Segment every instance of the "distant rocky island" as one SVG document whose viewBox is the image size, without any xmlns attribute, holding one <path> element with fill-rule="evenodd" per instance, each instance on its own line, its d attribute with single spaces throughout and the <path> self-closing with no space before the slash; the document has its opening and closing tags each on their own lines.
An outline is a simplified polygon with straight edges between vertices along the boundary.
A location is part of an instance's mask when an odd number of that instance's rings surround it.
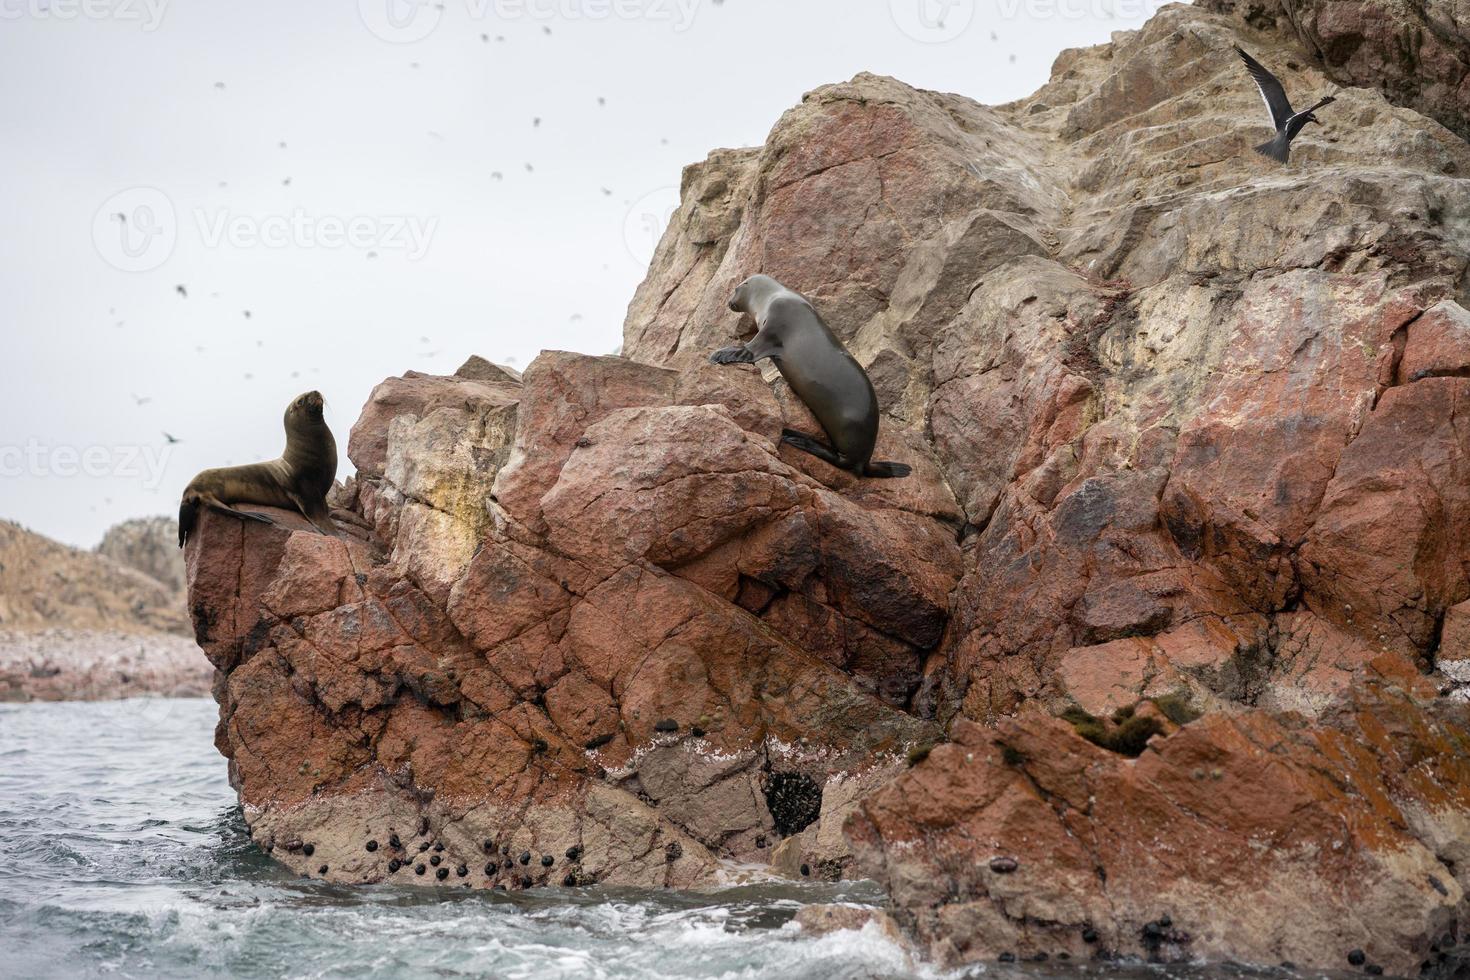
<svg viewBox="0 0 1470 980">
<path fill-rule="evenodd" d="M 196 647 L 185 608 L 184 571 L 174 520 L 160 517 L 125 522 L 109 530 L 95 552 L 71 548 L 7 521 L 0 522 L 0 701 L 89 700 L 141 696 L 203 696 L 209 693 L 213 672 Z"/>
</svg>

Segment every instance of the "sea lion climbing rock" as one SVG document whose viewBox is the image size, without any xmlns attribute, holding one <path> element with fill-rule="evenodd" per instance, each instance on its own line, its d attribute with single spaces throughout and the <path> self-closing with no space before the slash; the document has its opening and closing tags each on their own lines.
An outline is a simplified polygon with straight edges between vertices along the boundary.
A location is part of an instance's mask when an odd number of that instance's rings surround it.
<svg viewBox="0 0 1470 980">
<path fill-rule="evenodd" d="M 234 504 L 252 504 L 298 511 L 323 533 L 335 534 L 326 500 L 336 476 L 337 452 L 335 440 L 323 417 L 324 399 L 318 391 L 311 391 L 296 398 L 288 407 L 283 418 L 288 443 L 281 459 L 243 466 L 205 470 L 193 478 L 182 494 L 179 513 L 179 546 L 183 547 L 195 526 L 201 506 L 249 520 L 275 523 L 264 515 L 236 509 Z"/>
<path fill-rule="evenodd" d="M 813 413 L 831 442 L 830 446 L 798 431 L 784 430 L 781 440 L 834 466 L 865 477 L 896 478 L 909 476 L 911 467 L 900 463 L 870 461 L 879 431 L 879 408 L 876 393 L 866 372 L 827 325 L 809 301 L 768 275 L 755 275 L 737 288 L 729 303 L 730 310 L 751 315 L 758 325 L 758 334 L 747 344 L 722 348 L 709 357 L 714 364 L 753 363 L 770 357 L 793 391 Z"/>
</svg>

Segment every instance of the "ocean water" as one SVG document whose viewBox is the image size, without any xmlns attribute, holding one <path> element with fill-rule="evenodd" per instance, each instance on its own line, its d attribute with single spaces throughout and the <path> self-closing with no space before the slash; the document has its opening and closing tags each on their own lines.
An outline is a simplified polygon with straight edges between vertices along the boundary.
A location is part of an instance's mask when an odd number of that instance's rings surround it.
<svg viewBox="0 0 1470 980">
<path fill-rule="evenodd" d="M 903 950 L 871 929 L 813 937 L 802 933 L 791 920 L 806 902 L 878 903 L 882 897 L 872 884 L 761 885 L 699 895 L 592 889 L 499 894 L 386 886 L 347 888 L 292 878 L 256 851 L 250 841 L 211 736 L 217 708 L 208 700 L 130 702 L 0 705 L 0 977 L 105 976 L 132 977 L 289 977 L 728 978 L 1137 977 L 1147 980 L 1290 976 L 1245 969 L 1037 964 L 980 967 L 949 975 L 910 961 Z"/>
</svg>

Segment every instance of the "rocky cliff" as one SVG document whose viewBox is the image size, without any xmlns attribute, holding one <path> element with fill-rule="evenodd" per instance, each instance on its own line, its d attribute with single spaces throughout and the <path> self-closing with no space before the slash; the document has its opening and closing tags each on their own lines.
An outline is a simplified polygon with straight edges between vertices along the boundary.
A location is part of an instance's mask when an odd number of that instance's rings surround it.
<svg viewBox="0 0 1470 980">
<path fill-rule="evenodd" d="M 116 525 L 107 531 L 96 549 L 97 553 L 127 567 L 137 570 L 163 585 L 178 597 L 178 606 L 182 607 L 186 589 L 184 560 L 177 546 L 178 533 L 177 520 L 169 517 L 152 517 L 129 520 Z"/>
<path fill-rule="evenodd" d="M 888 889 L 897 926 L 940 962 L 1047 956 L 1202 957 L 1451 976 L 1470 915 L 1470 717 L 1460 684 L 1470 680 L 1470 431 L 1460 414 L 1470 377 L 1470 145 L 1420 111 L 1463 125 L 1429 75 L 1443 51 L 1467 62 L 1462 32 L 1394 50 L 1368 29 L 1347 58 L 1308 43 L 1350 13 L 1364 25 L 1399 6 L 1354 0 L 1317 10 L 1165 8 L 1142 30 L 1059 56 L 1050 83 L 1023 102 L 994 108 L 867 75 L 810 93 L 757 149 L 720 151 L 685 172 L 682 203 L 628 312 L 623 358 L 545 353 L 520 377 L 477 360 L 452 378 L 410 374 L 379 385 L 350 436 L 356 476 L 339 495 L 342 539 L 206 516 L 187 556 L 198 640 L 218 671 L 218 738 L 256 840 L 294 870 L 331 879 L 506 887 L 593 883 L 697 887 L 767 867 L 796 876 L 873 876 Z M 724 305 L 736 282 L 761 270 L 810 295 L 872 375 L 888 418 L 878 455 L 914 466 L 908 481 L 857 481 L 777 444 L 782 425 L 815 430 L 799 404 L 753 369 L 713 369 L 703 358 L 747 329 Z M 1230 51 L 1238 41 L 1278 71 L 1295 97 L 1338 96 L 1283 169 L 1249 152 L 1265 135 L 1260 98 Z M 1418 87 L 1340 88 L 1352 66 L 1393 61 Z M 1459 9 L 1429 5 L 1435 24 Z"/>
<path fill-rule="evenodd" d="M 29 631 L 57 628 L 116 631 L 133 633 L 166 632 L 187 636 L 189 629 L 181 590 L 144 572 L 120 552 L 82 552 L 7 521 L 0 521 L 0 629 Z M 110 537 L 115 546 L 120 538 Z"/>
</svg>

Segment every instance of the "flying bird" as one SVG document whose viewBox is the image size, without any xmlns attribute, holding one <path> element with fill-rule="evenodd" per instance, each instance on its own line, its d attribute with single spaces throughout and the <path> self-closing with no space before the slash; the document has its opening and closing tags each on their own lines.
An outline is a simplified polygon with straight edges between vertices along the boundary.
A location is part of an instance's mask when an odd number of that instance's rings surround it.
<svg viewBox="0 0 1470 980">
<path fill-rule="evenodd" d="M 1291 143 L 1305 125 L 1310 122 L 1321 123 L 1314 115 L 1315 110 L 1336 101 L 1334 97 L 1325 96 L 1310 108 L 1301 112 L 1294 113 L 1280 80 L 1237 45 L 1233 48 L 1244 63 L 1247 70 L 1253 78 L 1268 109 L 1276 134 L 1273 139 L 1254 147 L 1256 152 L 1284 164 L 1288 162 Z"/>
<path fill-rule="evenodd" d="M 149 403 L 153 400 L 151 397 L 143 396 L 139 396 L 134 393 L 130 393 L 136 405 L 140 407 Z"/>
<path fill-rule="evenodd" d="M 183 284 L 178 284 L 175 288 L 177 293 L 183 298 L 187 298 L 188 294 L 186 286 Z"/>
<path fill-rule="evenodd" d="M 180 443 L 180 439 L 172 435 L 166 431 L 162 432 L 167 444 L 172 445 Z"/>
</svg>

